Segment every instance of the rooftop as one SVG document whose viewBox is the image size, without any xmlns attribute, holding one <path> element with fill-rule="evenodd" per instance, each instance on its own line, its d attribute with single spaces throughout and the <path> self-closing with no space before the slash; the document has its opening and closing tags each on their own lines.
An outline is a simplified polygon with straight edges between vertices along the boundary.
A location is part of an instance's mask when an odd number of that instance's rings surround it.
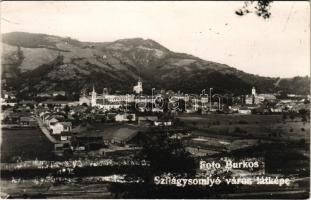
<svg viewBox="0 0 311 200">
<path fill-rule="evenodd" d="M 136 136 L 139 131 L 139 129 L 138 128 L 126 125 L 108 125 L 96 124 L 98 125 L 93 125 L 79 126 L 73 129 L 72 132 L 76 134 L 77 137 L 101 137 L 105 140 L 118 140 L 127 141 Z"/>
</svg>

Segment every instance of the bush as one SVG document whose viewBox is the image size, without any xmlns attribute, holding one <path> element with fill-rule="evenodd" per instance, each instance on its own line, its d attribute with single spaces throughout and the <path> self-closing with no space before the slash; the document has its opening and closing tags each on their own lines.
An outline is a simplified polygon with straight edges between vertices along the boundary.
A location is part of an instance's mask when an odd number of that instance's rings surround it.
<svg viewBox="0 0 311 200">
<path fill-rule="evenodd" d="M 234 133 L 247 133 L 247 131 L 243 130 L 238 127 L 237 126 L 234 130 Z"/>
<path fill-rule="evenodd" d="M 238 124 L 248 124 L 248 122 L 244 120 L 240 120 L 239 119 Z"/>
<path fill-rule="evenodd" d="M 305 139 L 300 139 L 298 143 L 299 144 L 304 145 L 305 143 Z"/>
<path fill-rule="evenodd" d="M 301 121 L 303 122 L 307 122 L 307 118 L 304 116 L 303 115 Z"/>
<path fill-rule="evenodd" d="M 215 121 L 214 120 L 213 125 L 220 125 L 220 122 L 219 121 Z"/>
</svg>

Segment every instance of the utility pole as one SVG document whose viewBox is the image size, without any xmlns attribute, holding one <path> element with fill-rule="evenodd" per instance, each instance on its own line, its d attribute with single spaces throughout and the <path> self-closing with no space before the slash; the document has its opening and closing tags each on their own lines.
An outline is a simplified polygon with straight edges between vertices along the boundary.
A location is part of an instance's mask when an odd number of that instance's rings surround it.
<svg viewBox="0 0 311 200">
<path fill-rule="evenodd" d="M 210 110 L 211 112 L 212 104 L 212 98 L 211 93 L 213 89 L 214 88 L 210 88 L 209 92 L 210 90 Z"/>
<path fill-rule="evenodd" d="M 152 113 L 153 111 L 153 105 L 154 101 L 153 103 L 153 97 L 154 93 L 153 92 L 155 89 L 156 88 L 152 88 L 152 97 L 151 106 L 152 104 L 151 111 Z"/>
</svg>

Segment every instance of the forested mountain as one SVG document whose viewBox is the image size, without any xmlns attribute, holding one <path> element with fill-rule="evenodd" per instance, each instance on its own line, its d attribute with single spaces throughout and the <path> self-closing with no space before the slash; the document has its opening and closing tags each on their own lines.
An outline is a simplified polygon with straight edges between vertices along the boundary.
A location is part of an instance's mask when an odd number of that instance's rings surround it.
<svg viewBox="0 0 311 200">
<path fill-rule="evenodd" d="M 3 45 L 2 62 L 2 77 L 6 82 L 4 89 L 13 89 L 22 94 L 35 94 L 41 92 L 55 90 L 63 90 L 69 93 L 79 93 L 82 88 L 90 88 L 94 84 L 97 91 L 105 87 L 113 91 L 130 92 L 140 76 L 143 82 L 145 91 L 149 92 L 151 88 L 179 90 L 188 93 L 197 93 L 206 88 L 213 87 L 216 92 L 225 92 L 239 94 L 250 93 L 251 86 L 256 86 L 259 92 L 274 92 L 282 90 L 283 92 L 299 94 L 307 94 L 310 90 L 310 77 L 296 77 L 289 79 L 283 79 L 258 76 L 243 72 L 227 65 L 201 59 L 191 55 L 173 52 L 155 41 L 141 38 L 125 39 L 109 42 L 98 43 L 90 42 L 81 42 L 74 39 L 48 35 L 19 32 L 2 34 Z"/>
</svg>

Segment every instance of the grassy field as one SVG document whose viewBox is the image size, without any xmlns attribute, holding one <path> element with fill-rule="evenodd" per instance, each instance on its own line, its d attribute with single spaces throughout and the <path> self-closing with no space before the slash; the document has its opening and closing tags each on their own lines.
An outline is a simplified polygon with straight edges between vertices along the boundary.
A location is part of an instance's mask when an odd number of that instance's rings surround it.
<svg viewBox="0 0 311 200">
<path fill-rule="evenodd" d="M 196 114 L 186 114 L 178 116 L 180 119 L 187 120 L 194 120 L 199 122 L 202 121 L 206 122 L 211 125 L 216 122 L 221 122 L 219 123 L 223 124 L 237 123 L 242 120 L 249 122 L 247 123 L 274 123 L 282 121 L 282 115 L 251 115 L 231 114 L 210 114 L 206 115 Z"/>
<path fill-rule="evenodd" d="M 303 139 L 305 142 L 309 142 L 310 122 L 302 122 L 298 118 L 291 121 L 284 121 L 281 115 L 190 115 L 186 116 L 180 116 L 179 118 L 182 123 L 186 126 L 198 129 L 193 132 L 194 135 L 201 136 L 213 136 L 222 135 L 223 137 L 238 136 L 243 139 L 261 139 L 285 141 L 299 141 Z"/>
<path fill-rule="evenodd" d="M 14 162 L 19 156 L 23 160 L 32 160 L 36 159 L 43 160 L 50 160 L 54 158 L 53 153 L 53 144 L 48 141 L 45 137 L 40 131 L 39 129 L 31 129 L 27 130 L 2 130 L 1 139 L 1 163 L 8 162 Z"/>
</svg>

